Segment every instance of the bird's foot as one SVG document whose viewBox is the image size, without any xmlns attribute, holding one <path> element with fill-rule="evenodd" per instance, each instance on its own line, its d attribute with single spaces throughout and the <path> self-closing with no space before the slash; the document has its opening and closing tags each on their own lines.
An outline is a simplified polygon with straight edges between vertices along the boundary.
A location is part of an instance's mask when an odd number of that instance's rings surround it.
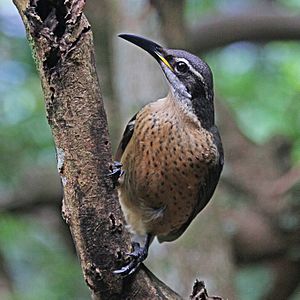
<svg viewBox="0 0 300 300">
<path fill-rule="evenodd" d="M 114 161 L 113 165 L 110 166 L 110 172 L 106 175 L 110 177 L 111 177 L 113 183 L 114 189 L 118 184 L 119 183 L 118 181 L 120 177 L 124 174 L 124 171 L 122 169 L 122 164 L 120 162 L 116 161 Z"/>
<path fill-rule="evenodd" d="M 128 276 L 136 271 L 142 262 L 147 258 L 148 252 L 148 246 L 141 247 L 139 243 L 133 242 L 132 244 L 133 250 L 132 252 L 127 254 L 127 255 L 131 257 L 131 261 L 126 265 L 120 269 L 113 272 L 115 274 L 119 274 L 123 276 Z"/>
</svg>

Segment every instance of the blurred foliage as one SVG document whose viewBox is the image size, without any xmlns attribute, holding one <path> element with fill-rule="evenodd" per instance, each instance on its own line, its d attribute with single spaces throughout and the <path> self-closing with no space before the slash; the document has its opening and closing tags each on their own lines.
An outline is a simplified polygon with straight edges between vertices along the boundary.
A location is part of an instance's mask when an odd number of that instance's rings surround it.
<svg viewBox="0 0 300 300">
<path fill-rule="evenodd" d="M 299 55 L 300 44 L 296 42 L 275 42 L 263 44 L 256 44 L 244 42 L 239 42 L 209 53 L 205 58 L 213 70 L 217 97 L 228 104 L 234 113 L 239 126 L 243 133 L 255 143 L 263 144 L 276 135 L 282 135 L 288 137 L 293 142 L 292 158 L 295 162 L 300 161 L 300 63 Z M 205 1 L 189 0 L 186 3 L 185 19 L 189 23 L 201 22 L 201 17 L 206 17 L 214 13 L 220 12 L 233 14 L 248 8 L 251 10 L 255 4 L 259 5 L 262 1 L 218 0 Z M 277 2 L 284 7 L 290 9 L 294 12 L 300 11 L 300 0 L 282 0 Z"/>
<path fill-rule="evenodd" d="M 300 161 L 300 58 L 300 43 L 275 42 L 265 44 L 237 43 L 214 51 L 206 55 L 206 59 L 213 69 L 215 81 L 217 97 L 224 101 L 230 106 L 243 133 L 254 142 L 263 144 L 276 135 L 283 135 L 291 140 L 293 147 L 292 156 L 295 163 Z M 0 0 L 0 149 L 0 192 L 11 189 L 17 184 L 20 173 L 29 167 L 41 164 L 55 169 L 55 157 L 53 144 L 46 119 L 39 79 L 36 72 L 20 18 L 10 0 Z M 1 214 L 0 223 L 0 250 L 4 258 L 13 281 L 14 292 L 6 299 L 86 299 L 87 293 L 76 257 L 71 255 L 58 233 L 29 218 L 22 218 L 7 214 Z M 236 11 L 252 6 L 254 1 L 224 0 L 211 0 L 207 1 L 188 0 L 185 13 L 186 19 L 191 23 L 198 21 L 202 17 L 218 11 Z M 257 283 L 264 287 L 270 283 L 271 277 L 267 270 L 260 266 L 244 269 L 238 272 L 236 281 L 240 295 L 246 295 L 244 299 L 260 299 L 262 290 Z M 279 3 L 287 9 L 300 10 L 300 0 L 280 0 Z M 256 295 L 248 288 L 255 285 Z"/>
<path fill-rule="evenodd" d="M 6 268 L 10 276 L 14 283 L 14 291 L 12 295 L 7 296 L 6 300 L 34 300 L 47 299 L 55 300 L 66 299 L 75 300 L 87 299 L 88 292 L 81 274 L 80 266 L 76 257 L 71 255 L 64 242 L 60 233 L 50 228 L 41 227 L 39 223 L 29 218 L 22 218 L 15 216 L 2 214 L 0 221 L 0 249 L 3 257 L 6 263 Z"/>
<path fill-rule="evenodd" d="M 55 153 L 49 127 L 46 119 L 43 98 L 39 79 L 25 35 L 24 27 L 18 14 L 11 1 L 0 0 L 0 141 L 0 195 L 4 195 L 8 191 L 14 189 L 25 170 L 37 166 L 43 166 L 47 168 L 55 168 Z M 77 259 L 67 247 L 60 234 L 40 223 L 29 218 L 21 218 L 12 214 L 0 214 L 0 251 L 5 263 L 5 267 L 12 280 L 13 293 L 9 295 L 0 295 L 3 300 L 72 299 L 89 299 L 89 293 L 83 279 L 79 263 Z"/>
<path fill-rule="evenodd" d="M 237 274 L 236 279 L 237 293 L 240 295 L 238 299 L 249 300 L 257 299 L 261 299 L 262 297 L 268 290 L 271 286 L 270 278 L 272 278 L 272 275 L 270 271 L 260 265 L 256 265 L 250 266 L 244 268 L 239 272 Z"/>
<path fill-rule="evenodd" d="M 47 124 L 39 79 L 31 55 L 31 51 L 25 36 L 24 27 L 16 10 L 9 1 L 0 1 L 0 92 L 1 96 L 0 105 L 0 138 L 1 142 L 0 153 L 1 158 L 0 169 L 0 186 L 6 187 L 16 183 L 18 176 L 22 170 L 36 164 L 54 164 L 55 159 L 52 140 L 50 136 L 50 130 Z"/>
<path fill-rule="evenodd" d="M 217 13 L 226 13 L 233 14 L 242 11 L 251 10 L 257 5 L 267 5 L 272 1 L 250 0 L 200 0 L 186 0 L 185 14 L 187 22 L 197 22 L 201 21 L 201 16 L 206 17 L 212 14 Z M 300 0 L 277 0 L 271 2 L 281 5 L 284 8 L 291 9 L 295 12 L 300 11 Z"/>
<path fill-rule="evenodd" d="M 286 43 L 275 42 L 262 45 L 256 45 L 249 43 L 236 43 L 219 50 L 215 51 L 207 56 L 207 60 L 213 69 L 215 80 L 217 95 L 228 104 L 234 113 L 237 121 L 243 133 L 247 136 L 254 142 L 261 144 L 265 143 L 272 137 L 276 135 L 280 135 L 288 137 L 293 142 L 293 149 L 292 154 L 294 161 L 300 161 L 300 103 L 299 99 L 300 95 L 300 61 L 299 57 L 300 43 Z"/>
</svg>

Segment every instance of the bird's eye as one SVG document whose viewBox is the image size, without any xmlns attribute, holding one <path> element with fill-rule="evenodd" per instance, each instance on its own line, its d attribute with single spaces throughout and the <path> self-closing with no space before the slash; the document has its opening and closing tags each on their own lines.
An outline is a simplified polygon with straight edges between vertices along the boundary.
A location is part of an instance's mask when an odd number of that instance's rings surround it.
<svg viewBox="0 0 300 300">
<path fill-rule="evenodd" d="M 181 61 L 177 63 L 176 62 L 175 68 L 178 72 L 182 73 L 186 73 L 188 70 L 189 69 L 187 64 Z"/>
</svg>

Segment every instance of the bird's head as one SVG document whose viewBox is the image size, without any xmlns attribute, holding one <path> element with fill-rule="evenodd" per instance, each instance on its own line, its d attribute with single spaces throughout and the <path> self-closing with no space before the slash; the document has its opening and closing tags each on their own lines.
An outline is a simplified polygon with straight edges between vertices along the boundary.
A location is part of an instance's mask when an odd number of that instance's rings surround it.
<svg viewBox="0 0 300 300">
<path fill-rule="evenodd" d="M 195 114 L 202 123 L 207 123 L 207 127 L 213 126 L 214 120 L 213 95 L 213 78 L 212 73 L 208 65 L 198 57 L 184 50 L 169 49 L 161 46 L 154 42 L 139 36 L 128 34 L 121 34 L 118 36 L 140 47 L 145 50 L 155 58 L 159 63 L 169 83 L 172 92 L 176 99 L 188 109 Z"/>
</svg>

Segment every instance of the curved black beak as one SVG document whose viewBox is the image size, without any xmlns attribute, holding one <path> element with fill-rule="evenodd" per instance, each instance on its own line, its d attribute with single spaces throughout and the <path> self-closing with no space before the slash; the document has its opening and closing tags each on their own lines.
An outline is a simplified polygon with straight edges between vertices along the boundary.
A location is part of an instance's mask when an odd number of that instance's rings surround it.
<svg viewBox="0 0 300 300">
<path fill-rule="evenodd" d="M 168 62 L 164 56 L 164 51 L 163 47 L 152 41 L 136 35 L 128 34 L 119 34 L 118 36 L 138 46 L 146 51 L 154 57 L 158 62 L 163 63 L 170 69 L 173 71 L 173 69 L 169 62 Z"/>
</svg>

